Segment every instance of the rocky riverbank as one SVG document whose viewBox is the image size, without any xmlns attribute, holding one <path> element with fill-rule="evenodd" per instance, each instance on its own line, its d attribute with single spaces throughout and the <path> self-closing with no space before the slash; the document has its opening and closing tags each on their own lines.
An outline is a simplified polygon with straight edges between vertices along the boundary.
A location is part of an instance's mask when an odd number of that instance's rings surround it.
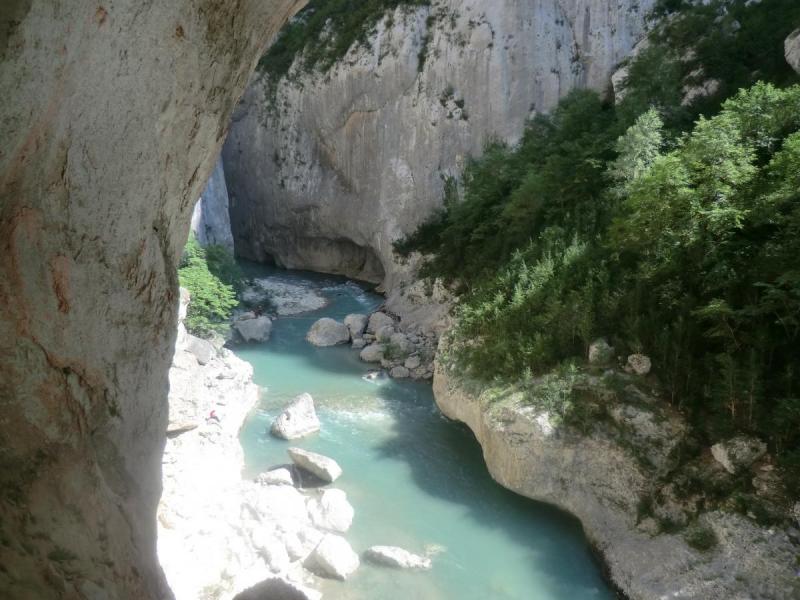
<svg viewBox="0 0 800 600">
<path fill-rule="evenodd" d="M 800 585 L 796 572 L 800 533 L 794 526 L 761 526 L 754 517 L 718 507 L 711 509 L 703 491 L 682 485 L 684 476 L 690 472 L 701 481 L 722 485 L 730 476 L 725 467 L 708 454 L 692 465 L 679 467 L 677 458 L 689 432 L 678 414 L 653 395 L 638 375 L 611 371 L 545 378 L 527 387 L 490 388 L 462 378 L 448 366 L 442 356 L 437 362 L 433 385 L 437 404 L 447 417 L 466 423 L 476 435 L 493 478 L 503 486 L 525 496 L 559 506 L 580 518 L 591 541 L 605 560 L 613 582 L 633 600 L 671 598 L 714 600 L 790 599 L 799 597 Z M 748 467 L 745 474 L 766 482 L 773 468 L 765 456 Z M 556 403 L 574 390 L 581 402 L 566 413 L 555 410 Z M 769 486 L 762 486 L 764 503 L 768 500 Z"/>
</svg>

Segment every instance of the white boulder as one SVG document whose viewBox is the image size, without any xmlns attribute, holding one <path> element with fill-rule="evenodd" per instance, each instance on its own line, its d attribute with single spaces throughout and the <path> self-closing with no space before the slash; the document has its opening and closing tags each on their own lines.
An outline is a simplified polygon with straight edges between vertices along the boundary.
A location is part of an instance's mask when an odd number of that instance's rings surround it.
<svg viewBox="0 0 800 600">
<path fill-rule="evenodd" d="M 354 514 L 354 509 L 347 499 L 346 493 L 338 489 L 329 489 L 324 491 L 319 498 L 311 498 L 307 504 L 308 513 L 313 525 L 321 529 L 342 533 L 347 532 L 352 524 Z"/>
<path fill-rule="evenodd" d="M 424 569 L 426 570 L 431 568 L 431 561 L 429 558 L 417 555 L 398 547 L 388 546 L 372 546 L 364 554 L 365 559 L 375 564 L 403 569 Z"/>
<path fill-rule="evenodd" d="M 295 398 L 292 402 L 273 422 L 270 430 L 273 435 L 282 439 L 291 440 L 307 436 L 320 430 L 320 422 L 315 411 L 314 402 L 312 396 L 306 392 Z"/>
<path fill-rule="evenodd" d="M 412 370 L 418 368 L 421 364 L 421 360 L 419 356 L 409 356 L 405 361 L 404 365 L 407 369 Z"/>
<path fill-rule="evenodd" d="M 368 316 L 361 314 L 350 314 L 345 317 L 344 322 L 345 325 L 348 329 L 352 338 L 355 339 L 360 338 L 364 333 L 366 329 L 368 321 Z"/>
<path fill-rule="evenodd" d="M 378 329 L 375 335 L 377 341 L 380 342 L 388 343 L 391 339 L 395 331 L 394 327 L 390 325 L 385 325 Z"/>
<path fill-rule="evenodd" d="M 321 576 L 344 580 L 354 573 L 360 564 L 359 558 L 350 545 L 343 537 L 328 533 L 306 560 L 306 567 Z"/>
<path fill-rule="evenodd" d="M 350 339 L 350 331 L 346 325 L 328 317 L 318 320 L 313 324 L 306 337 L 307 341 L 316 346 L 321 347 L 327 347 L 347 343 Z"/>
<path fill-rule="evenodd" d="M 289 456 L 295 465 L 309 472 L 324 481 L 331 483 L 337 479 L 342 474 L 342 470 L 335 460 L 320 454 L 293 447 L 287 450 Z"/>
</svg>

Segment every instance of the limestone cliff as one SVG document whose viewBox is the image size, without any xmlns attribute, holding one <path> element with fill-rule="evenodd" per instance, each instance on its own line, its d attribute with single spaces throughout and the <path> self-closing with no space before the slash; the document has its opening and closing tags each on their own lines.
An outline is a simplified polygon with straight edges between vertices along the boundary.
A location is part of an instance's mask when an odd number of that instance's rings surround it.
<svg viewBox="0 0 800 600">
<path fill-rule="evenodd" d="M 156 555 L 156 511 L 161 485 L 161 462 L 167 419 L 167 374 L 174 344 L 177 301 L 176 263 L 187 236 L 192 207 L 213 166 L 234 107 L 266 42 L 301 4 L 301 0 L 176 0 L 169 2 L 58 0 L 11 0 L 0 13 L 0 140 L 0 396 L 0 598 L 170 598 Z"/>
<path fill-rule="evenodd" d="M 509 0 L 497 3 L 480 0 L 433 0 L 430 6 L 399 10 L 379 23 L 366 44 L 355 48 L 326 74 L 304 73 L 297 62 L 287 76 L 274 85 L 265 77 L 255 77 L 237 111 L 223 151 L 231 200 L 232 225 L 238 254 L 258 260 L 273 259 L 281 265 L 338 273 L 380 283 L 392 292 L 413 280 L 394 258 L 391 245 L 442 206 L 443 177 L 458 176 L 468 157 L 479 153 L 490 138 L 516 141 L 527 119 L 537 111 L 549 111 L 570 89 L 587 86 L 602 92 L 610 87 L 610 74 L 643 34 L 645 16 L 653 0 Z"/>
<path fill-rule="evenodd" d="M 191 229 L 201 246 L 206 246 L 211 244 L 224 246 L 232 252 L 234 247 L 230 223 L 229 208 L 229 199 L 225 179 L 222 158 L 220 157 L 215 164 L 212 174 L 195 206 L 191 221 Z"/>
<path fill-rule="evenodd" d="M 687 600 L 720 600 L 787 599 L 799 597 L 800 585 L 796 577 L 797 531 L 762 527 L 752 519 L 731 511 L 703 511 L 698 497 L 680 498 L 675 484 L 659 487 L 662 476 L 672 471 L 688 430 L 677 413 L 671 411 L 669 405 L 642 391 L 634 376 L 609 373 L 581 378 L 577 384 L 583 411 L 592 406 L 599 409 L 576 423 L 557 416 L 545 403 L 539 406 L 517 388 L 494 389 L 463 379 L 439 360 L 433 380 L 436 403 L 445 415 L 468 425 L 480 443 L 489 470 L 496 482 L 524 496 L 556 505 L 579 517 L 590 540 L 605 559 L 612 580 L 632 600 L 679 598 Z M 681 534 L 661 531 L 657 520 L 674 526 L 685 517 L 683 507 L 693 504 L 699 515 L 689 531 L 701 531 L 715 542 L 701 549 L 689 545 L 686 530 Z M 707 479 L 726 477 L 723 467 L 710 458 L 699 467 Z M 533 394 L 553 394 L 553 382 Z"/>
</svg>

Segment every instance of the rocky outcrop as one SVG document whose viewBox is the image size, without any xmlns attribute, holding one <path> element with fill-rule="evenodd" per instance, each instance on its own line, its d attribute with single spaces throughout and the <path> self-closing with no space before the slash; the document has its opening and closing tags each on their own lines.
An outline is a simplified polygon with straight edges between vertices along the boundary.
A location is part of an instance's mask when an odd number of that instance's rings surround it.
<svg viewBox="0 0 800 600">
<path fill-rule="evenodd" d="M 213 171 L 200 197 L 196 203 L 191 220 L 191 229 L 201 246 L 214 245 L 221 245 L 233 253 L 234 245 L 230 224 L 229 205 L 229 200 L 221 155 L 215 164 Z"/>
<path fill-rule="evenodd" d="M 332 534 L 327 534 L 315 549 L 306 562 L 307 567 L 322 576 L 336 579 L 345 580 L 357 570 L 360 564 L 358 556 L 352 549 L 349 543 L 343 537 Z"/>
<path fill-rule="evenodd" d="M 415 308 L 409 298 L 423 291 L 415 288 L 403 299 L 392 297 L 415 285 L 413 264 L 400 264 L 393 255 L 392 245 L 441 207 L 445 178 L 459 175 L 468 157 L 479 153 L 490 138 L 516 142 L 533 113 L 550 110 L 571 88 L 588 87 L 607 92 L 614 67 L 627 56 L 643 32 L 645 16 L 654 0 L 561 0 L 488 2 L 484 0 L 433 0 L 430 6 L 402 7 L 379 23 L 364 45 L 355 47 L 326 74 L 304 72 L 297 61 L 289 75 L 275 85 L 262 76 L 253 81 L 236 113 L 223 153 L 232 204 L 232 224 L 238 252 L 247 257 L 291 267 L 343 274 L 385 284 L 394 312 L 404 315 Z"/>
<path fill-rule="evenodd" d="M 795 599 L 800 592 L 793 561 L 799 549 L 790 532 L 779 527 L 765 528 L 741 514 L 718 510 L 694 510 L 693 523 L 682 533 L 665 533 L 658 523 L 681 524 L 675 520 L 687 518 L 684 509 L 699 499 L 690 494 L 682 499 L 672 485 L 663 486 L 663 476 L 675 467 L 674 458 L 687 430 L 678 417 L 662 402 L 637 389 L 633 375 L 614 375 L 614 385 L 594 376 L 586 378 L 578 389 L 580 403 L 578 414 L 559 415 L 551 408 L 557 381 L 549 381 L 538 391 L 521 391 L 514 388 L 490 389 L 457 376 L 448 368 L 439 363 L 434 380 L 435 401 L 446 416 L 466 423 L 480 442 L 488 468 L 498 483 L 524 496 L 556 505 L 579 517 L 590 540 L 604 558 L 612 580 L 633 600 L 651 600 L 655 598 L 680 598 L 695 600 L 743 600 L 755 598 Z M 723 468 L 703 462 L 703 480 L 727 477 Z"/>
<path fill-rule="evenodd" d="M 790 66 L 800 75 L 800 29 L 797 29 L 786 38 L 784 46 L 785 50 L 785 57 Z"/>
<path fill-rule="evenodd" d="M 177 264 L 187 236 L 192 208 L 220 150 L 231 113 L 266 42 L 303 0 L 240 1 L 233 4 L 198 0 L 147 3 L 131 0 L 104 3 L 81 0 L 23 0 L 5 3 L 0 14 L 0 140 L 0 402 L 2 406 L 0 480 L 0 596 L 6 598 L 170 598 L 156 555 L 156 509 L 161 489 L 161 461 L 167 422 L 167 374 L 172 357 L 178 301 Z"/>
</svg>

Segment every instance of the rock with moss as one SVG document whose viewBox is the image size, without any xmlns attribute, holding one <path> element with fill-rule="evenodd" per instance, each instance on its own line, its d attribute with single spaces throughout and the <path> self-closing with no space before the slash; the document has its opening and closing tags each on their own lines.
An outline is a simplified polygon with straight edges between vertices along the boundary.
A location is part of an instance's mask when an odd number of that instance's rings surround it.
<svg viewBox="0 0 800 600">
<path fill-rule="evenodd" d="M 714 458 L 731 474 L 735 474 L 747 469 L 767 452 L 767 447 L 764 442 L 756 438 L 747 436 L 738 436 L 725 441 L 712 445 L 711 452 Z"/>
</svg>

